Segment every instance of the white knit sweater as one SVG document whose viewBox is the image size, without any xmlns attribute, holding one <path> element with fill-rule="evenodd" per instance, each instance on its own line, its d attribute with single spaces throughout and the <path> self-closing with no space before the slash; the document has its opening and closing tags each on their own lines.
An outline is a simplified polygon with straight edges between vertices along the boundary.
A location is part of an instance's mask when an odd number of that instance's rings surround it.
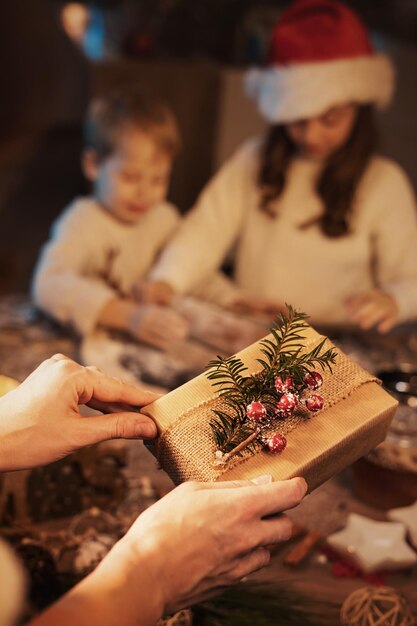
<svg viewBox="0 0 417 626">
<path fill-rule="evenodd" d="M 235 280 L 238 286 L 256 296 L 291 304 L 306 311 L 316 323 L 348 323 L 344 302 L 347 297 L 376 286 L 390 293 L 397 301 L 402 321 L 417 317 L 417 226 L 415 200 L 410 184 L 400 167 L 391 161 L 377 156 L 371 160 L 357 192 L 352 222 L 352 234 L 339 238 L 327 238 L 316 225 L 303 230 L 298 227 L 322 213 L 322 202 L 313 188 L 321 167 L 317 162 L 297 157 L 290 167 L 285 190 L 276 203 L 277 219 L 272 219 L 259 210 L 259 191 L 256 184 L 259 161 L 260 139 L 248 141 L 221 169 L 205 189 L 173 241 L 167 248 L 150 274 L 153 279 L 166 281 L 181 293 L 187 292 L 207 274 L 219 266 L 232 249 L 235 257 Z"/>
<path fill-rule="evenodd" d="M 71 323 L 79 333 L 85 334 L 94 328 L 101 310 L 115 295 L 122 296 L 129 294 L 134 283 L 148 272 L 160 251 L 179 223 L 180 218 L 174 206 L 166 202 L 162 202 L 147 213 L 135 224 L 125 224 L 117 220 L 92 198 L 79 198 L 69 205 L 53 225 L 51 239 L 44 247 L 35 271 L 33 286 L 33 297 L 39 307 L 63 323 Z"/>
</svg>

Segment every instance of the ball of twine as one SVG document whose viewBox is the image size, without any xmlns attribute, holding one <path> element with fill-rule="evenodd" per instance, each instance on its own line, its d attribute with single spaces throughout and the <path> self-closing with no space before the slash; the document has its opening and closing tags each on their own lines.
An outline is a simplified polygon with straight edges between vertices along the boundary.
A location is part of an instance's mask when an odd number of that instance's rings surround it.
<svg viewBox="0 0 417 626">
<path fill-rule="evenodd" d="M 365 587 L 357 590 L 350 594 L 343 604 L 341 611 L 341 623 L 345 626 L 416 626 L 416 622 L 412 614 L 406 599 L 395 589 L 388 587 Z"/>
</svg>

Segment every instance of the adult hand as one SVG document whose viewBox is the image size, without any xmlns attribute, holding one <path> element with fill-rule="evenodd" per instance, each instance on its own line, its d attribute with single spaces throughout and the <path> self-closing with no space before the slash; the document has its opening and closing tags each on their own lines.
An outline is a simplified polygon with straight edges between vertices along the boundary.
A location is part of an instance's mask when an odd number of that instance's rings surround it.
<svg viewBox="0 0 417 626">
<path fill-rule="evenodd" d="M 143 341 L 161 348 L 166 348 L 173 343 L 186 339 L 189 332 L 189 326 L 187 321 L 180 315 L 171 309 L 163 306 L 153 305 L 140 305 L 133 308 L 128 320 L 128 329 L 134 337 Z"/>
<path fill-rule="evenodd" d="M 83 367 L 62 355 L 56 355 L 41 364 L 19 387 L 0 398 L 0 471 L 16 470 L 38 466 L 55 461 L 82 447 L 112 438 L 153 438 L 158 433 L 154 422 L 148 417 L 131 411 L 132 407 L 147 405 L 157 399 L 157 395 L 103 374 L 94 367 Z M 85 404 L 110 415 L 80 416 L 79 406 Z"/>
<path fill-rule="evenodd" d="M 227 586 L 238 582 L 244 577 L 268 564 L 271 557 L 266 546 L 286 540 L 290 537 L 292 526 L 290 520 L 278 514 L 299 504 L 306 492 L 307 486 L 302 477 L 290 480 L 267 484 L 255 485 L 250 481 L 214 483 L 184 483 L 143 513 L 133 525 L 122 541 L 127 552 L 132 554 L 145 555 L 148 563 L 147 569 L 160 593 L 164 613 L 169 613 L 200 601 Z"/>
<path fill-rule="evenodd" d="M 267 546 L 287 540 L 291 533 L 291 522 L 280 513 L 299 504 L 305 494 L 307 486 L 302 477 L 286 481 L 256 485 L 250 481 L 215 483 L 184 483 L 140 515 L 128 532 L 116 545 L 91 575 L 35 622 L 33 626 L 48 626 L 59 623 L 63 626 L 76 623 L 80 626 L 90 625 L 93 614 L 95 622 L 105 626 L 120 624 L 127 626 L 152 626 L 161 616 L 211 597 L 227 586 L 239 582 L 242 578 L 268 564 L 270 557 Z"/>
<path fill-rule="evenodd" d="M 398 322 L 399 313 L 397 304 L 392 296 L 387 293 L 377 289 L 353 296 L 346 301 L 347 310 L 352 321 L 356 323 L 363 329 L 369 329 L 375 325 L 380 333 L 385 333 L 392 329 Z"/>
</svg>

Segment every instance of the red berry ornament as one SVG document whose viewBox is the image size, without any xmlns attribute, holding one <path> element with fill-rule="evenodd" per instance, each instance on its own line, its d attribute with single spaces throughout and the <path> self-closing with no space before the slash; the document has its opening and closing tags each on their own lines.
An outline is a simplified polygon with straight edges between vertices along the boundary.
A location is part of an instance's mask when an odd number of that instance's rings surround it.
<svg viewBox="0 0 417 626">
<path fill-rule="evenodd" d="M 275 387 L 278 393 L 285 393 L 288 391 L 292 390 L 294 387 L 293 379 L 291 376 L 287 375 L 284 381 L 281 376 L 276 377 L 275 380 Z"/>
<path fill-rule="evenodd" d="M 324 400 L 323 399 L 320 395 L 316 394 L 313 394 L 307 398 L 305 402 L 306 406 L 309 411 L 316 412 L 322 409 L 324 404 Z"/>
<path fill-rule="evenodd" d="M 287 442 L 285 436 L 280 433 L 276 433 L 268 439 L 266 443 L 268 450 L 273 453 L 277 453 L 281 452 L 286 448 Z"/>
<path fill-rule="evenodd" d="M 261 402 L 255 401 L 251 403 L 246 407 L 246 414 L 248 418 L 254 421 L 259 421 L 263 419 L 266 415 L 266 408 Z"/>
<path fill-rule="evenodd" d="M 307 373 L 304 378 L 304 381 L 307 386 L 312 389 L 315 390 L 319 389 L 322 385 L 323 383 L 323 379 L 320 373 L 316 371 L 312 371 Z"/>
<path fill-rule="evenodd" d="M 298 398 L 294 393 L 289 392 L 282 395 L 276 406 L 276 412 L 285 416 L 291 415 L 294 411 L 298 404 Z"/>
</svg>

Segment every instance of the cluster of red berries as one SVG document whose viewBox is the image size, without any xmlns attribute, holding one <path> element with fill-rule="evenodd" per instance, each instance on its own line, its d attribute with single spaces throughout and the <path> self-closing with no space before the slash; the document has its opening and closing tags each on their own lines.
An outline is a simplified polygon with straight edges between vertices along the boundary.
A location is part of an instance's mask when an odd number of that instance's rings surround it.
<svg viewBox="0 0 417 626">
<path fill-rule="evenodd" d="M 301 402 L 305 405 L 308 410 L 312 412 L 317 412 L 323 408 L 324 402 L 323 397 L 317 394 L 312 394 L 304 399 L 300 399 L 300 393 L 306 388 L 313 390 L 319 389 L 322 385 L 323 379 L 320 373 L 316 371 L 312 371 L 307 373 L 304 377 L 304 385 L 297 389 L 291 376 L 287 375 L 284 379 L 280 376 L 276 377 L 274 383 L 276 390 L 281 396 L 275 407 L 275 416 L 279 418 L 285 418 L 290 416 Z M 253 401 L 246 408 L 246 414 L 248 418 L 254 422 L 262 422 L 267 416 L 267 409 L 260 401 Z M 272 452 L 277 453 L 282 451 L 286 446 L 286 437 L 280 433 L 276 433 L 266 441 L 266 447 Z"/>
</svg>

